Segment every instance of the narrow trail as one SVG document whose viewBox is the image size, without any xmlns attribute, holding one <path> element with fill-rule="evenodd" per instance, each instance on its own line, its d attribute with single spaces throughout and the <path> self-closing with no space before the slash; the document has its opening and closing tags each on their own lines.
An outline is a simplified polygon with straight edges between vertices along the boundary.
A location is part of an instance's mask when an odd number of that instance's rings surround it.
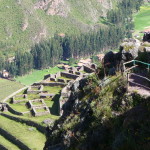
<svg viewBox="0 0 150 150">
<path fill-rule="evenodd" d="M 143 77 L 147 77 L 145 75 L 140 73 L 141 74 L 130 74 L 129 77 L 129 89 L 128 87 L 129 92 L 134 92 L 132 91 L 136 92 L 135 91 L 139 94 L 145 96 L 150 96 L 150 81 L 149 81 L 144 78 L 141 78 Z M 143 76 L 141 77 L 139 76 Z"/>
</svg>

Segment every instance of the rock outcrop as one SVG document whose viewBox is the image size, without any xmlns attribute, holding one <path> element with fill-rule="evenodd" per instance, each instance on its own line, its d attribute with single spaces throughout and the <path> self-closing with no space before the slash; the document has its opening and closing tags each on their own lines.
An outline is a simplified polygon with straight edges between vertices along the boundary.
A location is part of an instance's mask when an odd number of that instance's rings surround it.
<svg viewBox="0 0 150 150">
<path fill-rule="evenodd" d="M 44 0 L 44 1 L 42 0 L 38 2 L 37 2 L 34 7 L 34 9 L 40 9 L 44 10 L 47 14 L 52 16 L 55 15 L 61 16 L 63 17 L 67 17 L 70 10 L 68 5 L 67 4 L 65 0 Z"/>
<path fill-rule="evenodd" d="M 124 61 L 128 61 L 136 58 L 138 57 L 139 46 L 140 48 L 141 42 L 139 40 L 135 39 L 127 39 L 121 44 L 120 49 L 121 54 L 122 52 L 122 58 Z"/>
</svg>

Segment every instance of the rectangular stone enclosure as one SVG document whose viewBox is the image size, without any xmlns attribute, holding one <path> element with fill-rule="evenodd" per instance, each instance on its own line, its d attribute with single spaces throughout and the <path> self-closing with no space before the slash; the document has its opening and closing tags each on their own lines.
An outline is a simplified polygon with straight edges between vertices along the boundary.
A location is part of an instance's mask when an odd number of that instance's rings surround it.
<svg viewBox="0 0 150 150">
<path fill-rule="evenodd" d="M 43 85 L 38 85 L 36 86 L 30 86 L 27 91 L 27 94 L 37 94 L 43 91 L 43 87 L 44 89 Z"/>
</svg>

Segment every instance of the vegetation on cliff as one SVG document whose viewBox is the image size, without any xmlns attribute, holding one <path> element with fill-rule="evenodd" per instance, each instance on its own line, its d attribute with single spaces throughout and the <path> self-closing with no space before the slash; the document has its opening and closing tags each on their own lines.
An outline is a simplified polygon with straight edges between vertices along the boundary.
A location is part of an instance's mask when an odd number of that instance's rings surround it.
<svg viewBox="0 0 150 150">
<path fill-rule="evenodd" d="M 50 129 L 48 134 L 49 138 L 48 139 L 45 147 L 52 146 L 51 148 L 55 145 L 62 149 L 77 150 L 96 150 L 98 149 L 107 150 L 113 149 L 114 150 L 124 150 L 128 149 L 133 150 L 142 150 L 140 149 L 149 150 L 149 127 L 150 123 L 149 112 L 150 114 L 149 107 L 150 107 L 149 98 L 143 98 L 135 93 L 129 95 L 126 91 L 126 83 L 125 79 L 120 76 L 110 78 L 108 85 L 101 89 L 99 85 L 99 80 L 94 76 L 90 76 L 82 89 L 80 86 L 80 90 L 76 91 L 78 95 L 72 104 L 71 110 L 66 114 L 59 119 Z"/>
</svg>

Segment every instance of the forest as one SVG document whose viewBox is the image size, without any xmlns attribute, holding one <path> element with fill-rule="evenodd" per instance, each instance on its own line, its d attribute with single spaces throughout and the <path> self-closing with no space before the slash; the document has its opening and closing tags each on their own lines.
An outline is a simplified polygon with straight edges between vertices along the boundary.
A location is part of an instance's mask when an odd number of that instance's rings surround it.
<svg viewBox="0 0 150 150">
<path fill-rule="evenodd" d="M 118 4 L 118 8 L 108 11 L 106 19 L 104 18 L 106 27 L 102 27 L 98 30 L 87 33 L 81 33 L 80 35 L 76 35 L 68 36 L 66 33 L 65 37 L 61 37 L 56 34 L 50 40 L 46 41 L 42 41 L 39 43 L 34 45 L 29 52 L 19 52 L 21 51 L 16 52 L 14 61 L 10 62 L 4 57 L 0 55 L 0 70 L 6 69 L 12 76 L 18 76 L 24 75 L 28 73 L 33 69 L 43 69 L 58 64 L 61 60 L 65 60 L 71 58 L 78 58 L 82 57 L 91 56 L 97 53 L 104 52 L 105 50 L 117 48 L 122 40 L 126 37 L 132 37 L 132 32 L 134 28 L 133 17 L 132 18 L 133 13 L 138 11 L 144 0 L 124 0 Z"/>
</svg>

